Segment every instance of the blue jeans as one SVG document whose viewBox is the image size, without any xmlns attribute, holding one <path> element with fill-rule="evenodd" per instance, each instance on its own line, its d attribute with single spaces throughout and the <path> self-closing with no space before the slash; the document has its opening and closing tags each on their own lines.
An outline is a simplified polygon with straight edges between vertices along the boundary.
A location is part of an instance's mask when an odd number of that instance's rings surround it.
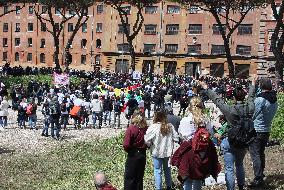
<svg viewBox="0 0 284 190">
<path fill-rule="evenodd" d="M 165 179 L 167 187 L 171 187 L 172 186 L 171 169 L 168 163 L 169 162 L 169 158 L 159 158 L 153 157 L 153 164 L 154 170 L 155 184 L 156 190 L 161 190 L 162 188 L 162 169 L 163 169 L 165 177 Z"/>
<path fill-rule="evenodd" d="M 7 116 L 0 116 L 0 126 L 2 127 L 6 127 L 7 125 Z"/>
<path fill-rule="evenodd" d="M 101 128 L 102 124 L 102 112 L 93 112 L 92 115 L 93 125 L 95 128 L 96 122 L 97 118 L 99 121 L 99 128 Z"/>
<path fill-rule="evenodd" d="M 200 180 L 194 180 L 187 178 L 184 183 L 183 190 L 201 190 L 202 188 L 202 181 Z"/>
<path fill-rule="evenodd" d="M 108 120 L 110 126 L 111 118 L 111 111 L 104 111 L 104 122 L 105 124 L 108 118 Z"/>
<path fill-rule="evenodd" d="M 37 116 L 34 114 L 29 116 L 29 122 L 28 120 L 30 128 L 31 129 L 35 129 L 36 128 Z"/>
<path fill-rule="evenodd" d="M 44 127 L 42 133 L 43 134 L 48 135 L 48 130 L 50 123 L 49 119 L 44 119 Z"/>
<path fill-rule="evenodd" d="M 60 127 L 59 119 L 60 119 L 58 115 L 54 116 L 51 116 L 50 120 L 51 128 L 51 136 L 54 137 L 56 136 L 58 138 L 60 137 L 61 125 Z"/>
<path fill-rule="evenodd" d="M 236 174 L 238 186 L 243 186 L 245 183 L 245 174 L 243 162 L 246 153 L 246 149 L 238 149 L 231 147 L 228 141 L 228 138 L 226 138 L 222 140 L 221 145 L 221 149 L 223 153 L 224 157 L 225 170 L 225 174 L 227 190 L 234 190 L 235 188 L 235 170 L 234 165 L 236 168 Z"/>
</svg>

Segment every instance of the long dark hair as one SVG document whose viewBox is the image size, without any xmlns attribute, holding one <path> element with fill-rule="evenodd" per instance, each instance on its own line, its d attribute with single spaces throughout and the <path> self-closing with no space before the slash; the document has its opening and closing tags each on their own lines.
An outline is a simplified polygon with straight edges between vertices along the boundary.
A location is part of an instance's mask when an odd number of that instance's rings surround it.
<svg viewBox="0 0 284 190">
<path fill-rule="evenodd" d="M 166 113 L 164 110 L 157 110 L 155 113 L 153 121 L 153 123 L 157 123 L 159 122 L 161 123 L 161 127 L 160 130 L 162 135 L 164 136 L 170 133 L 171 131 L 171 129 L 169 125 L 168 124 Z"/>
</svg>

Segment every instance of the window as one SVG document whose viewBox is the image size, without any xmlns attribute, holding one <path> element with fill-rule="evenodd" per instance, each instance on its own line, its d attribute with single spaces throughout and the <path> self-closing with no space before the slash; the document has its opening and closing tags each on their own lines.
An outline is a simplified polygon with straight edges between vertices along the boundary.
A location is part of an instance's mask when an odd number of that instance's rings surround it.
<svg viewBox="0 0 284 190">
<path fill-rule="evenodd" d="M 8 23 L 3 23 L 3 32 L 8 32 L 9 27 Z"/>
<path fill-rule="evenodd" d="M 7 61 L 8 57 L 8 52 L 3 52 L 3 56 L 2 60 L 5 61 Z"/>
<path fill-rule="evenodd" d="M 27 62 L 31 62 L 32 60 L 32 53 L 28 53 L 27 56 Z"/>
<path fill-rule="evenodd" d="M 57 15 L 61 15 L 61 9 L 56 7 L 55 10 L 55 14 Z"/>
<path fill-rule="evenodd" d="M 124 33 L 124 28 L 122 24 L 119 24 L 118 27 L 118 33 L 121 33 L 119 34 Z M 128 25 L 127 28 L 128 31 L 130 31 L 130 25 Z"/>
<path fill-rule="evenodd" d="M 199 54 L 201 54 L 201 44 L 195 44 L 193 45 L 188 45 L 188 54 L 194 55 Z"/>
<path fill-rule="evenodd" d="M 241 35 L 245 35 L 252 34 L 252 26 L 254 25 L 250 24 L 240 24 L 238 28 L 238 33 L 236 34 Z"/>
<path fill-rule="evenodd" d="M 5 5 L 3 8 L 4 10 L 4 14 L 7 14 L 9 10 L 9 6 Z"/>
<path fill-rule="evenodd" d="M 251 46 L 239 45 L 237 45 L 236 52 L 236 54 L 241 55 L 251 55 Z"/>
<path fill-rule="evenodd" d="M 127 15 L 131 14 L 131 6 L 123 6 L 125 7 L 121 7 L 124 15 L 125 12 Z"/>
<path fill-rule="evenodd" d="M 123 43 L 125 44 L 117 44 L 118 51 L 129 52 L 129 47 L 128 43 Z"/>
<path fill-rule="evenodd" d="M 157 29 L 157 25 L 148 24 L 150 25 L 145 25 L 145 29 L 144 34 L 149 35 L 156 35 L 157 34 L 156 29 Z"/>
<path fill-rule="evenodd" d="M 33 32 L 33 23 L 28 23 L 28 32 Z"/>
<path fill-rule="evenodd" d="M 69 10 L 69 15 L 74 16 L 76 14 L 74 10 Z"/>
<path fill-rule="evenodd" d="M 165 52 L 168 53 L 177 53 L 178 49 L 178 44 L 166 44 L 165 47 Z"/>
<path fill-rule="evenodd" d="M 32 15 L 34 10 L 33 7 L 34 6 L 29 6 L 28 11 L 29 14 Z"/>
<path fill-rule="evenodd" d="M 41 39 L 41 43 L 40 48 L 45 48 L 45 39 Z"/>
<path fill-rule="evenodd" d="M 20 38 L 15 38 L 15 46 L 20 46 Z"/>
<path fill-rule="evenodd" d="M 45 55 L 46 54 L 42 53 L 40 55 L 40 63 L 45 63 Z"/>
<path fill-rule="evenodd" d="M 47 23 L 41 23 L 41 30 L 42 32 L 46 32 L 47 29 L 46 24 Z"/>
<path fill-rule="evenodd" d="M 100 49 L 102 44 L 100 39 L 97 39 L 96 42 L 96 48 Z"/>
<path fill-rule="evenodd" d="M 20 57 L 19 53 L 17 51 L 15 54 L 15 61 L 19 61 Z"/>
<path fill-rule="evenodd" d="M 180 12 L 180 6 L 172 5 L 168 5 L 167 8 L 167 13 L 170 14 L 179 14 Z"/>
<path fill-rule="evenodd" d="M 156 44 L 144 44 L 144 48 L 143 52 L 146 53 L 150 53 L 155 52 L 156 48 Z"/>
<path fill-rule="evenodd" d="M 20 14 L 20 10 L 21 10 L 20 6 L 16 6 L 16 11 L 15 9 L 16 14 Z"/>
<path fill-rule="evenodd" d="M 84 23 L 82 26 L 82 32 L 85 33 L 87 32 L 87 23 Z"/>
<path fill-rule="evenodd" d="M 189 24 L 189 28 L 188 31 L 189 29 L 188 33 L 191 34 L 202 34 L 202 24 Z"/>
<path fill-rule="evenodd" d="M 219 25 L 218 24 L 214 24 L 212 28 L 214 36 L 215 35 L 221 35 L 221 33 L 219 29 L 220 29 Z M 223 30 L 226 30 L 226 26 L 227 25 L 223 24 L 222 25 Z"/>
<path fill-rule="evenodd" d="M 177 35 L 179 31 L 179 24 L 170 24 L 166 25 L 166 35 Z"/>
<path fill-rule="evenodd" d="M 7 38 L 3 38 L 3 47 L 8 47 L 8 39 Z"/>
<path fill-rule="evenodd" d="M 225 49 L 224 45 L 212 45 L 211 54 L 214 55 L 218 55 L 225 54 Z"/>
<path fill-rule="evenodd" d="M 74 30 L 73 23 L 68 23 L 68 32 L 73 32 Z"/>
<path fill-rule="evenodd" d="M 46 14 L 47 13 L 48 7 L 46 6 L 42 6 L 42 14 Z"/>
<path fill-rule="evenodd" d="M 200 8 L 199 7 L 195 5 L 191 5 L 188 9 L 188 12 L 191 14 L 195 14 L 199 12 L 200 10 Z"/>
<path fill-rule="evenodd" d="M 28 38 L 28 47 L 32 47 L 33 42 L 32 39 L 33 38 Z"/>
<path fill-rule="evenodd" d="M 55 30 L 58 31 L 59 31 L 60 27 L 59 23 L 55 23 Z"/>
<path fill-rule="evenodd" d="M 97 23 L 96 30 L 97 33 L 101 33 L 102 31 L 102 23 Z"/>
<path fill-rule="evenodd" d="M 101 5 L 97 5 L 97 14 L 102 14 L 104 10 L 104 7 L 101 3 Z"/>
<path fill-rule="evenodd" d="M 15 33 L 16 32 L 20 32 L 20 23 L 16 23 Z"/>
<path fill-rule="evenodd" d="M 145 9 L 145 14 L 156 14 L 157 12 L 158 7 L 156 6 L 146 6 Z"/>
<path fill-rule="evenodd" d="M 81 55 L 81 64 L 86 64 L 86 55 Z"/>
<path fill-rule="evenodd" d="M 82 39 L 81 42 L 81 48 L 85 49 L 87 44 L 87 40 L 86 39 Z"/>
</svg>

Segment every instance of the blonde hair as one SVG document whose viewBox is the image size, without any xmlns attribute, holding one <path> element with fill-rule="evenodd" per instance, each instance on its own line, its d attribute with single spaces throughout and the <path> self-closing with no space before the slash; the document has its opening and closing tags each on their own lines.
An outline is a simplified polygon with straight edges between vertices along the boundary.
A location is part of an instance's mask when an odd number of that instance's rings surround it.
<svg viewBox="0 0 284 190">
<path fill-rule="evenodd" d="M 196 96 L 197 97 L 193 97 L 190 101 L 189 111 L 192 113 L 194 122 L 197 127 L 202 126 L 200 125 L 204 125 L 204 123 L 206 116 L 204 113 L 203 105 L 202 102 L 201 98 Z"/>
<path fill-rule="evenodd" d="M 164 136 L 170 133 L 171 131 L 171 129 L 169 125 L 168 124 L 166 113 L 163 111 L 156 111 L 154 116 L 153 123 L 157 123 L 159 122 L 161 123 L 161 127 L 160 130 L 162 135 Z"/>
<path fill-rule="evenodd" d="M 131 124 L 132 124 L 140 128 L 144 128 L 147 127 L 147 123 L 145 119 L 145 118 L 140 111 L 141 110 L 135 110 L 132 116 L 131 120 Z"/>
</svg>

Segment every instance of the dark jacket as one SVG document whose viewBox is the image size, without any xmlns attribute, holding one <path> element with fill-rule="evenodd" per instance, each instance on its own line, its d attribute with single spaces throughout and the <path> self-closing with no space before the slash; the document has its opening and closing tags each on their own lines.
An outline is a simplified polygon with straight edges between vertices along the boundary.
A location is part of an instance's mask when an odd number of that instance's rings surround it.
<svg viewBox="0 0 284 190">
<path fill-rule="evenodd" d="M 250 116 L 252 116 L 254 112 L 254 104 L 255 90 L 255 86 L 252 86 L 251 84 L 249 91 L 248 98 L 246 103 L 238 102 L 237 103 L 233 105 L 229 105 L 225 103 L 224 99 L 218 95 L 217 94 L 217 93 L 209 89 L 208 88 L 205 92 L 206 94 L 220 110 L 223 113 L 227 120 L 230 127 L 236 126 L 237 125 L 241 115 L 248 112 Z"/>
<path fill-rule="evenodd" d="M 127 129 L 125 134 L 123 146 L 125 151 L 128 152 L 134 149 L 146 149 L 147 147 L 144 140 L 144 135 L 146 134 L 147 128 L 148 127 L 142 128 L 140 128 L 134 125 L 130 125 Z"/>
</svg>

